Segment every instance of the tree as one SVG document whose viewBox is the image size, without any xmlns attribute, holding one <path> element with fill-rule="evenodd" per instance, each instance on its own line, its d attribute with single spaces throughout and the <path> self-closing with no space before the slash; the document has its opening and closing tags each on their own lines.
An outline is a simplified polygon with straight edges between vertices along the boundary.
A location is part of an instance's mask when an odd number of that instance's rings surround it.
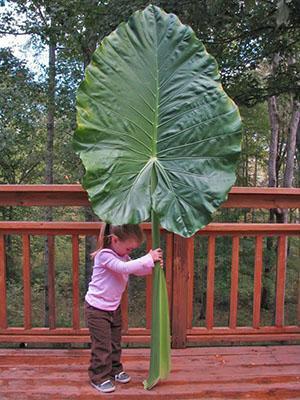
<svg viewBox="0 0 300 400">
<path fill-rule="evenodd" d="M 270 136 L 267 104 L 265 103 L 259 103 L 251 107 L 244 106 L 240 107 L 240 110 L 243 121 L 243 134 L 242 151 L 237 174 L 238 178 L 237 179 L 236 186 L 266 186 L 268 181 L 267 170 L 267 161 Z"/>
<path fill-rule="evenodd" d="M 6 27 L 6 33 L 13 34 L 30 34 L 38 37 L 43 46 L 48 46 L 48 79 L 46 92 L 47 116 L 46 127 L 47 131 L 45 151 L 45 184 L 52 184 L 54 181 L 53 177 L 54 147 L 55 125 L 56 101 L 56 65 L 57 47 L 64 34 L 62 27 L 64 22 L 63 5 L 61 1 L 52 2 L 45 0 L 13 0 L 9 2 L 12 7 L 2 19 L 1 25 Z M 49 325 L 48 267 L 49 263 L 49 246 L 53 241 L 53 237 L 47 237 L 45 244 L 45 325 Z M 45 213 L 45 221 L 52 221 L 52 207 L 47 207 Z M 14 22 L 20 21 L 13 25 L 9 24 L 15 13 L 21 17 Z M 22 18 L 25 14 L 26 18 Z"/>
<path fill-rule="evenodd" d="M 79 160 L 72 151 L 71 138 L 76 125 L 75 118 L 75 91 L 81 79 L 85 68 L 90 61 L 90 57 L 96 47 L 100 37 L 99 24 L 104 12 L 103 1 L 95 0 L 79 0 L 68 4 L 63 1 L 25 0 L 9 0 L 10 7 L 0 21 L 0 32 L 18 35 L 30 33 L 37 47 L 48 47 L 48 83 L 44 86 L 46 91 L 45 96 L 47 100 L 47 137 L 45 149 L 45 183 L 62 182 L 77 182 L 83 174 Z M 87 236 L 85 256 L 86 286 L 90 280 L 91 266 L 90 254 L 95 246 L 95 239 Z M 95 216 L 89 208 L 85 208 L 86 220 L 95 220 Z M 45 217 L 47 221 L 52 219 L 52 208 L 47 208 Z M 46 265 L 48 256 L 46 246 Z M 107 13 L 107 3 L 104 2 L 106 11 Z"/>
<path fill-rule="evenodd" d="M 0 177 L 1 183 L 23 184 L 35 180 L 39 180 L 43 158 L 43 150 L 42 146 L 43 140 L 42 133 L 39 124 L 45 108 L 42 85 L 34 81 L 33 75 L 24 64 L 15 57 L 9 49 L 0 49 L 0 83 L 1 87 L 0 108 L 0 141 L 1 145 L 0 172 Z"/>
<path fill-rule="evenodd" d="M 170 12 L 175 12 L 183 22 L 189 24 L 208 49 L 219 61 L 223 86 L 239 105 L 251 106 L 265 101 L 269 102 L 269 113 L 271 125 L 274 121 L 272 104 L 276 96 L 292 96 L 295 100 L 299 91 L 299 55 L 300 29 L 298 29 L 300 20 L 300 7 L 298 1 L 268 1 L 212 0 L 204 2 L 189 0 L 183 2 L 162 0 L 152 2 Z M 283 135 L 283 145 L 277 147 L 284 150 L 284 159 L 275 166 L 274 161 L 280 159 L 279 155 L 272 156 L 274 145 L 270 144 L 269 180 L 273 181 L 276 174 L 275 170 L 285 165 L 285 149 L 289 149 L 288 164 L 289 180 L 294 166 L 293 162 L 295 154 L 295 131 L 297 127 L 298 105 L 292 101 L 284 104 L 285 110 L 294 118 L 290 122 L 289 133 L 294 132 L 288 142 L 292 145 L 286 147 L 288 135 Z M 147 1 L 137 0 L 129 2 L 111 0 L 109 4 L 110 13 L 104 13 L 102 21 L 101 32 L 102 37 L 113 29 L 123 20 L 127 19 L 132 12 L 147 5 Z M 276 68 L 271 72 L 270 66 L 273 61 L 275 54 L 280 54 L 276 62 Z M 288 177 L 286 173 L 285 186 L 287 183 Z"/>
</svg>

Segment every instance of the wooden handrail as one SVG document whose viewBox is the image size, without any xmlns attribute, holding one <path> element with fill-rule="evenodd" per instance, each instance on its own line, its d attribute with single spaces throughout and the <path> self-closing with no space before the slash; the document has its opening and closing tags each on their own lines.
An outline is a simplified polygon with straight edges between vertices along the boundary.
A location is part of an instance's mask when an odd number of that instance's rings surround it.
<svg viewBox="0 0 300 400">
<path fill-rule="evenodd" d="M 80 184 L 56 185 L 10 185 L 0 185 L 0 206 L 90 206 L 87 193 Z M 233 187 L 228 194 L 228 199 L 221 205 L 224 208 L 300 208 L 300 188 L 273 188 L 263 187 L 259 188 L 255 187 Z"/>
</svg>

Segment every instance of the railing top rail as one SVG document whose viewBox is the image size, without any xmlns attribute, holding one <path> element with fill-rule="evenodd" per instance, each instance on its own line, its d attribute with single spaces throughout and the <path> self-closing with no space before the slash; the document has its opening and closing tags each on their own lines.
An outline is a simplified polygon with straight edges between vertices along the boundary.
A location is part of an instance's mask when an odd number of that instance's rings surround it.
<svg viewBox="0 0 300 400">
<path fill-rule="evenodd" d="M 0 222 L 0 233 L 5 234 L 21 234 L 44 235 L 74 235 L 78 234 L 87 235 L 97 235 L 101 226 L 101 222 L 72 222 L 68 221 L 50 222 L 4 221 Z M 281 234 L 295 236 L 300 235 L 300 224 L 286 224 L 276 223 L 272 224 L 264 223 L 211 223 L 197 233 L 201 235 L 209 235 L 213 234 L 218 235 L 239 235 L 243 236 L 254 235 L 264 235 L 268 236 Z M 146 231 L 151 229 L 151 223 L 142 223 L 141 226 Z"/>
<path fill-rule="evenodd" d="M 0 184 L 0 191 L 9 192 L 73 192 L 87 193 L 80 184 L 21 184 Z M 247 193 L 254 194 L 293 194 L 300 195 L 300 188 L 268 187 L 239 187 L 233 186 L 230 191 L 230 194 L 243 194 Z"/>
<path fill-rule="evenodd" d="M 52 192 L 50 193 L 59 192 L 68 192 L 77 193 L 75 192 L 85 193 L 85 191 L 80 184 L 31 184 L 27 185 L 15 184 L 0 184 L 0 191 L 9 192 Z"/>
<path fill-rule="evenodd" d="M 87 193 L 80 184 L 44 185 L 8 185 L 0 185 L 0 206 L 90 206 Z M 228 199 L 223 203 L 222 207 L 230 208 L 300 208 L 300 188 L 279 188 L 257 187 L 233 187 L 228 195 Z"/>
</svg>

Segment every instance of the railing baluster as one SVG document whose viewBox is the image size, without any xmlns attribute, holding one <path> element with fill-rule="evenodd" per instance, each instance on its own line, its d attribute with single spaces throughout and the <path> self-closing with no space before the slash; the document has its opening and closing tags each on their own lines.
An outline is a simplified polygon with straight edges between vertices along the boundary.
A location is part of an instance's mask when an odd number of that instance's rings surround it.
<svg viewBox="0 0 300 400">
<path fill-rule="evenodd" d="M 207 281 L 207 291 L 206 314 L 206 329 L 212 329 L 214 325 L 214 286 L 215 264 L 215 236 L 210 235 L 208 239 L 208 258 Z"/>
<path fill-rule="evenodd" d="M 0 328 L 2 329 L 6 329 L 7 327 L 7 305 L 6 284 L 6 266 L 5 245 L 5 239 L 3 234 L 0 234 L 0 296 L 1 300 L 0 315 Z"/>
<path fill-rule="evenodd" d="M 152 274 L 146 277 L 146 328 L 149 329 L 151 328 L 152 310 L 152 300 L 151 302 L 152 294 Z M 152 244 L 151 231 L 150 232 L 146 232 L 146 251 L 148 252 L 152 248 Z"/>
<path fill-rule="evenodd" d="M 121 304 L 122 322 L 122 334 L 126 334 L 128 330 L 129 326 L 128 319 L 128 286 L 127 286 L 122 296 Z"/>
<path fill-rule="evenodd" d="M 230 316 L 229 327 L 233 329 L 237 327 L 237 315 L 238 293 L 238 287 L 239 265 L 239 237 L 234 235 L 232 243 L 232 254 L 231 277 L 231 281 L 230 304 Z"/>
<path fill-rule="evenodd" d="M 255 267 L 254 276 L 253 309 L 253 328 L 257 329 L 260 325 L 261 303 L 262 278 L 263 252 L 263 236 L 256 236 L 255 257 Z"/>
<path fill-rule="evenodd" d="M 298 278 L 297 291 L 298 295 L 297 298 L 298 296 L 297 307 L 297 325 L 300 326 L 300 271 L 298 271 Z"/>
<path fill-rule="evenodd" d="M 195 258 L 194 254 L 195 250 L 195 237 L 190 237 L 192 238 L 187 239 L 186 259 L 187 277 L 188 288 L 187 289 L 187 327 L 188 329 L 192 328 L 193 321 L 193 317 L 194 283 L 194 266 Z"/>
<path fill-rule="evenodd" d="M 187 242 L 188 246 L 187 251 L 187 258 L 186 262 L 188 270 L 188 281 L 187 302 L 187 327 L 189 330 L 192 326 L 193 322 L 193 317 L 194 295 L 194 275 L 195 253 L 195 236 L 190 238 L 189 238 Z"/>
<path fill-rule="evenodd" d="M 55 249 L 55 245 L 54 236 L 49 236 L 47 237 L 48 247 L 48 290 L 49 312 L 49 325 L 50 329 L 54 329 L 56 326 L 56 318 L 55 295 L 55 259 L 54 255 Z"/>
<path fill-rule="evenodd" d="M 174 235 L 174 254 L 173 277 L 173 288 L 172 333 L 172 348 L 182 348 L 186 346 L 187 326 L 192 310 L 192 302 L 189 298 L 189 280 L 190 270 L 193 268 L 189 265 L 193 260 L 193 255 L 194 243 L 193 238 L 183 238 L 178 235 Z"/>
<path fill-rule="evenodd" d="M 128 315 L 129 311 L 128 288 L 128 283 L 122 296 L 121 303 L 122 324 L 122 334 L 124 335 L 128 333 L 129 326 L 129 322 Z"/>
<path fill-rule="evenodd" d="M 275 325 L 279 327 L 283 326 L 284 322 L 284 306 L 285 292 L 286 270 L 287 243 L 287 237 L 284 235 L 280 235 L 278 241 L 277 265 L 276 286 L 276 308 L 275 321 Z"/>
<path fill-rule="evenodd" d="M 80 327 L 80 309 L 79 286 L 79 235 L 72 235 L 72 282 L 73 304 L 73 308 L 72 312 L 73 322 L 73 329 L 78 330 Z"/>
<path fill-rule="evenodd" d="M 169 232 L 165 232 L 166 242 L 165 261 L 166 281 L 168 293 L 169 309 L 169 313 L 171 313 L 172 307 L 172 303 L 173 281 L 173 237 L 173 233 Z"/>
<path fill-rule="evenodd" d="M 30 238 L 28 234 L 22 234 L 23 252 L 23 277 L 24 299 L 24 329 L 32 329 L 31 310 L 31 277 L 30 254 Z"/>
<path fill-rule="evenodd" d="M 194 291 L 193 293 L 194 285 L 194 253 L 195 237 L 192 237 L 187 240 L 187 262 L 186 260 L 188 271 L 188 275 L 187 280 L 188 284 L 187 297 L 187 327 L 188 329 L 192 328 L 193 314 L 193 299 Z"/>
</svg>

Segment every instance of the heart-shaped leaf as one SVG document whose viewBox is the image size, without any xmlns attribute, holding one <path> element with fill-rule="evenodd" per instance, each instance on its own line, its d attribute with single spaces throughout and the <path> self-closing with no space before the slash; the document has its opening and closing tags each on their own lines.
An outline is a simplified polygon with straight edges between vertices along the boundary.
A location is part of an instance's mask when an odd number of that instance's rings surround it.
<svg viewBox="0 0 300 400">
<path fill-rule="evenodd" d="M 75 147 L 81 158 L 86 169 L 83 185 L 87 191 L 95 213 L 103 220 L 116 224 L 139 223 L 149 219 L 151 208 L 157 214 L 161 225 L 168 230 L 189 237 L 210 221 L 211 215 L 225 199 L 235 180 L 235 166 L 240 150 L 241 126 L 238 108 L 222 89 L 216 62 L 207 52 L 190 27 L 183 25 L 175 15 L 167 14 L 155 6 L 148 6 L 145 10 L 136 12 L 127 23 L 123 23 L 104 40 L 93 56 L 91 64 L 87 67 L 85 78 L 79 89 L 77 98 L 78 126 L 74 139 Z M 157 181 L 153 187 L 153 175 Z"/>
</svg>

